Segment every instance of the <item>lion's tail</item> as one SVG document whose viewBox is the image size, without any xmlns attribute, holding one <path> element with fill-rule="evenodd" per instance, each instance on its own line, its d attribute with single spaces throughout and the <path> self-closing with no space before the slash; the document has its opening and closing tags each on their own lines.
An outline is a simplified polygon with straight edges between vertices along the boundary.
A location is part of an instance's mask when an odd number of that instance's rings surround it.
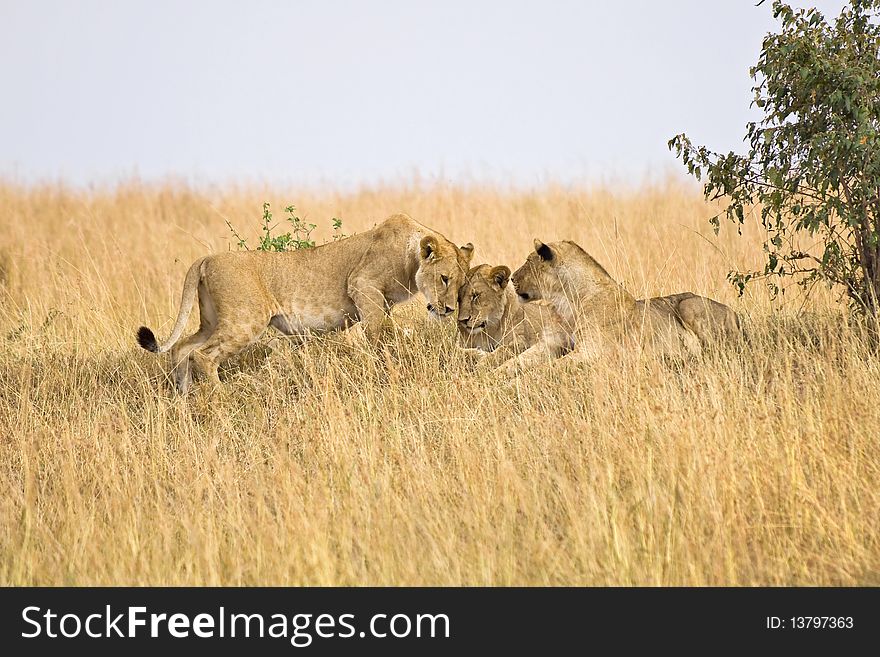
<svg viewBox="0 0 880 657">
<path fill-rule="evenodd" d="M 146 350 L 155 353 L 162 353 L 167 351 L 178 341 L 186 326 L 193 306 L 197 298 L 199 283 L 203 274 L 202 266 L 206 258 L 202 258 L 193 263 L 186 275 L 184 283 L 180 308 L 176 323 L 171 334 L 165 343 L 159 345 L 153 332 L 149 327 L 141 326 L 137 332 L 137 343 Z"/>
</svg>

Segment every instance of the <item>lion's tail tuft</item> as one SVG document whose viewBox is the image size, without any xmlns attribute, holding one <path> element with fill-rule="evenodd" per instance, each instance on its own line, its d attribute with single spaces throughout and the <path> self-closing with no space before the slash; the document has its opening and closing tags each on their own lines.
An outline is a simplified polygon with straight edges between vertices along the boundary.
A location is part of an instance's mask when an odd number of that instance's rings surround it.
<svg viewBox="0 0 880 657">
<path fill-rule="evenodd" d="M 137 332 L 137 342 L 142 348 L 153 353 L 159 353 L 159 346 L 152 330 L 142 325 Z"/>
</svg>

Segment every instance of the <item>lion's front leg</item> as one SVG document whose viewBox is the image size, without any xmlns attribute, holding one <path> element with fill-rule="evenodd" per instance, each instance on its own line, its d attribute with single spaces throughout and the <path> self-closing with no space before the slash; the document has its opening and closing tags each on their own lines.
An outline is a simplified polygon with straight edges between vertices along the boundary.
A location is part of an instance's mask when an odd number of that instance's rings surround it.
<svg viewBox="0 0 880 657">
<path fill-rule="evenodd" d="M 369 344 L 375 347 L 380 343 L 390 324 L 390 307 L 384 295 L 374 287 L 365 287 L 354 286 L 349 295 L 356 306 L 364 334 Z"/>
<path fill-rule="evenodd" d="M 390 329 L 391 323 L 390 316 L 385 312 L 380 314 L 371 314 L 363 319 L 364 334 L 369 344 L 375 347 L 382 342 L 384 337 Z"/>
<path fill-rule="evenodd" d="M 527 349 L 521 353 L 505 361 L 495 369 L 495 372 L 502 374 L 508 377 L 513 377 L 519 372 L 525 372 L 548 364 L 559 357 L 562 354 L 557 350 L 544 343 L 538 343 Z"/>
<path fill-rule="evenodd" d="M 460 352 L 465 355 L 469 366 L 474 369 L 479 370 L 491 369 L 491 367 L 487 368 L 486 364 L 491 358 L 492 354 L 481 349 L 469 347 L 460 347 Z"/>
</svg>

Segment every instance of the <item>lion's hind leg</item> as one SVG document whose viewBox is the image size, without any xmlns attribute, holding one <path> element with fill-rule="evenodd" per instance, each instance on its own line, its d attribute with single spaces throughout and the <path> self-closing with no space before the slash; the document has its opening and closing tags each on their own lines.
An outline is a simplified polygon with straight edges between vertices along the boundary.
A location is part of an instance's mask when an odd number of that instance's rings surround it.
<svg viewBox="0 0 880 657">
<path fill-rule="evenodd" d="M 206 342 L 213 332 L 215 327 L 211 326 L 202 326 L 199 331 L 179 342 L 171 352 L 172 364 L 171 374 L 178 392 L 185 394 L 188 390 L 192 381 L 191 355 L 193 351 Z"/>
<path fill-rule="evenodd" d="M 199 284 L 200 328 L 196 333 L 180 341 L 172 348 L 171 353 L 172 368 L 171 373 L 178 391 L 185 394 L 188 390 L 192 381 L 191 355 L 193 351 L 206 342 L 217 328 L 217 317 L 213 302 L 204 284 Z"/>
<path fill-rule="evenodd" d="M 720 338 L 731 340 L 741 335 L 740 323 L 737 315 L 732 309 L 725 305 L 708 298 L 693 295 L 680 301 L 677 305 L 676 310 L 684 325 L 688 327 L 699 339 L 704 345 L 709 344 Z"/>
<path fill-rule="evenodd" d="M 197 369 L 214 385 L 219 385 L 220 381 L 218 373 L 219 365 L 228 359 L 237 354 L 260 337 L 268 325 L 268 320 L 253 321 L 246 324 L 233 324 L 221 321 L 214 332 L 208 337 L 206 341 L 192 351 L 192 359 Z"/>
</svg>

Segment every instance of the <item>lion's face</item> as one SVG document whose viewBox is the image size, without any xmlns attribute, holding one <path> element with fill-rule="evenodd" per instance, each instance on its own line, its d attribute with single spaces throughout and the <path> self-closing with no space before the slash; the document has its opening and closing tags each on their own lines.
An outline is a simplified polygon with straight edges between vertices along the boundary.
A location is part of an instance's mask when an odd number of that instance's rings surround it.
<svg viewBox="0 0 880 657">
<path fill-rule="evenodd" d="M 513 274 L 511 279 L 518 295 L 522 301 L 532 301 L 544 298 L 552 297 L 562 292 L 562 288 L 558 269 L 561 263 L 562 258 L 557 244 L 549 245 L 535 239 L 535 249 L 527 258 L 525 263 Z"/>
<path fill-rule="evenodd" d="M 426 235 L 420 242 L 420 265 L 415 277 L 417 288 L 427 299 L 427 308 L 431 316 L 438 318 L 448 316 L 456 311 L 458 304 L 458 293 L 465 279 L 473 252 L 473 245 L 469 243 L 459 248 L 450 242 Z"/>
<path fill-rule="evenodd" d="M 505 266 L 492 267 L 484 264 L 470 270 L 459 293 L 458 321 L 460 331 L 466 335 L 476 335 L 484 331 L 490 331 L 501 323 L 505 308 L 505 291 L 510 275 L 510 269 Z"/>
</svg>

